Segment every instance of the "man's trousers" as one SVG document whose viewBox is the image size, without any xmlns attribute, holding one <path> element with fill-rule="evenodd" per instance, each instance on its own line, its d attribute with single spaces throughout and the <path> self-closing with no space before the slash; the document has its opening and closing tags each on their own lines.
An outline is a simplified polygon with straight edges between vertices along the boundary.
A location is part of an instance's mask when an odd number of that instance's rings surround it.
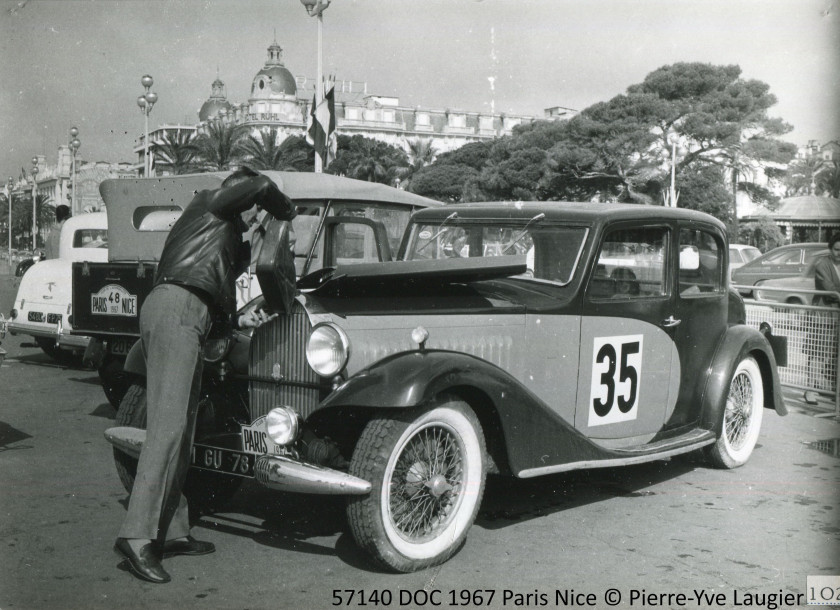
<svg viewBox="0 0 840 610">
<path fill-rule="evenodd" d="M 131 539 L 167 540 L 187 536 L 189 532 L 188 508 L 186 499 L 181 492 L 190 463 L 190 453 L 196 418 L 203 362 L 202 349 L 211 323 L 208 306 L 197 296 L 183 287 L 170 284 L 159 284 L 147 297 L 140 313 L 141 344 L 147 367 L 146 401 L 147 405 L 147 435 L 139 460 L 137 472 L 126 516 L 118 536 Z"/>
</svg>

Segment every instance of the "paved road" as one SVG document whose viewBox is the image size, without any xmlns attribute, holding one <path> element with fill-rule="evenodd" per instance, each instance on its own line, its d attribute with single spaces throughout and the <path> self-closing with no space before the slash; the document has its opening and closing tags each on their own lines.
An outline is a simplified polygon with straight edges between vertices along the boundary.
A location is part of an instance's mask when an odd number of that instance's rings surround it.
<svg viewBox="0 0 840 610">
<path fill-rule="evenodd" d="M 193 534 L 216 543 L 219 552 L 206 557 L 166 560 L 174 582 L 163 586 L 142 583 L 123 570 L 111 547 L 125 510 L 126 495 L 117 478 L 102 431 L 113 424 L 114 413 L 101 392 L 95 371 L 57 366 L 26 338 L 7 337 L 2 345 L 10 354 L 0 370 L 0 609 L 175 608 L 277 609 L 282 608 L 331 608 L 335 599 L 345 607 L 421 607 L 422 600 L 448 607 L 556 607 L 566 598 L 566 607 L 605 607 L 604 596 L 613 587 L 623 596 L 618 607 L 771 608 L 769 596 L 759 605 L 752 596 L 805 593 L 807 574 L 840 574 L 840 504 L 840 461 L 835 443 L 833 456 L 807 444 L 840 438 L 840 425 L 829 419 L 814 417 L 798 407 L 786 419 L 767 412 L 759 445 L 749 465 L 733 471 L 713 470 L 688 457 L 629 468 L 570 473 L 525 482 L 491 478 L 479 518 L 464 548 L 447 565 L 415 574 L 390 576 L 369 568 L 345 528 L 342 501 L 274 494 L 252 487 L 243 488 L 225 512 L 201 518 Z M 8 314 L 14 295 L 14 279 L 0 275 L 0 311 Z M 697 603 L 693 590 L 706 595 Z M 378 606 L 370 597 L 379 592 Z"/>
</svg>

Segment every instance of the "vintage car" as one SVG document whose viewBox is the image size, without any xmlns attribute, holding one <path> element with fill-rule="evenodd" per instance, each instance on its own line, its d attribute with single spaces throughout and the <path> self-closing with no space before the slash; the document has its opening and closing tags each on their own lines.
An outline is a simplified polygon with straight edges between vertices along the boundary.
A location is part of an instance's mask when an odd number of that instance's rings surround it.
<svg viewBox="0 0 840 610">
<path fill-rule="evenodd" d="M 41 261 L 31 266 L 22 276 L 14 303 L 7 322 L 9 334 L 31 335 L 42 350 L 59 362 L 66 363 L 79 358 L 86 348 L 89 337 L 74 334 L 71 320 L 72 308 L 71 268 L 74 262 L 90 261 L 95 262 L 107 261 L 108 255 L 107 218 L 105 212 L 94 212 L 71 217 L 65 221 L 60 233 L 58 258 Z"/>
<path fill-rule="evenodd" d="M 191 503 L 211 504 L 228 498 L 244 478 L 284 492 L 346 495 L 349 529 L 359 546 L 382 568 L 404 573 L 445 562 L 462 545 L 480 507 L 487 472 L 525 478 L 580 469 L 638 464 L 702 449 L 715 467 L 732 468 L 745 464 L 755 447 L 765 408 L 786 414 L 778 377 L 772 337 L 745 325 L 744 300 L 728 288 L 727 243 L 724 226 L 712 217 L 687 210 L 627 205 L 553 202 L 461 204 L 422 210 L 413 215 L 396 261 L 322 268 L 299 279 L 293 310 L 254 330 L 248 355 L 236 351 L 237 340 L 226 337 L 208 343 L 207 355 L 225 363 L 217 382 L 204 384 L 186 490 Z M 125 367 L 137 377 L 119 409 L 116 427 L 106 431 L 122 482 L 130 489 L 146 432 L 143 358 L 129 358 Z M 265 294 L 249 307 L 281 308 L 274 290 L 269 246 L 256 267 Z"/>
<path fill-rule="evenodd" d="M 98 370 L 106 397 L 117 408 L 132 381 L 122 369 L 126 356 L 139 336 L 139 311 L 153 284 L 154 274 L 168 231 L 198 190 L 218 188 L 228 172 L 140 179 L 116 179 L 103 181 L 99 189 L 107 208 L 111 248 L 106 261 L 73 265 L 73 325 L 77 333 L 93 337 L 84 359 Z M 267 175 L 294 201 L 298 214 L 292 223 L 296 233 L 295 266 L 299 276 L 330 265 L 392 260 L 412 212 L 430 206 L 440 206 L 439 202 L 383 185 L 325 174 L 265 171 Z M 237 294 L 243 306 L 251 295 L 259 295 L 261 290 L 249 273 L 237 280 Z M 240 339 L 247 342 L 247 335 L 241 334 Z"/>
</svg>

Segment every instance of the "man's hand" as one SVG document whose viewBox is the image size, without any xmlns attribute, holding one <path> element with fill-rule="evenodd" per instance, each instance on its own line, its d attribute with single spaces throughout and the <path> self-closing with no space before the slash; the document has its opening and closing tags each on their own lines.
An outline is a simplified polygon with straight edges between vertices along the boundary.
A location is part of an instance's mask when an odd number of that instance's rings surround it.
<svg viewBox="0 0 840 610">
<path fill-rule="evenodd" d="M 247 328 L 256 328 L 276 318 L 280 314 L 276 313 L 269 315 L 263 309 L 259 309 L 238 315 L 238 327 L 242 329 Z"/>
</svg>

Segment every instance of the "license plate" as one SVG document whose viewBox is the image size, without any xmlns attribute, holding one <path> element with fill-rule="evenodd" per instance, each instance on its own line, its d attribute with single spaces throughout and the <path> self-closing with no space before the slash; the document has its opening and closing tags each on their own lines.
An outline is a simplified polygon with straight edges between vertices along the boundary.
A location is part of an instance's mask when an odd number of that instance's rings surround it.
<svg viewBox="0 0 840 610">
<path fill-rule="evenodd" d="M 51 314 L 47 314 L 47 323 L 50 324 L 57 324 L 62 321 L 62 314 L 58 314 L 50 313 Z"/>
<path fill-rule="evenodd" d="M 29 322 L 37 322 L 42 323 L 44 320 L 44 316 L 43 312 L 30 311 L 27 317 Z"/>
<path fill-rule="evenodd" d="M 250 424 L 241 426 L 241 434 L 243 451 L 256 455 L 270 454 L 281 455 L 284 453 L 283 448 L 274 443 L 272 439 L 267 435 L 264 424 L 265 416 L 262 416 Z"/>
<path fill-rule="evenodd" d="M 91 314 L 98 315 L 136 317 L 138 312 L 137 303 L 137 296 L 129 293 L 124 287 L 114 284 L 110 284 L 103 287 L 97 292 L 91 294 Z"/>
<path fill-rule="evenodd" d="M 110 339 L 108 342 L 108 352 L 115 355 L 127 355 L 136 340 L 134 339 Z"/>
<path fill-rule="evenodd" d="M 191 454 L 191 465 L 196 468 L 245 477 L 254 478 L 254 471 L 255 455 L 232 450 L 198 444 L 193 444 Z"/>
</svg>

